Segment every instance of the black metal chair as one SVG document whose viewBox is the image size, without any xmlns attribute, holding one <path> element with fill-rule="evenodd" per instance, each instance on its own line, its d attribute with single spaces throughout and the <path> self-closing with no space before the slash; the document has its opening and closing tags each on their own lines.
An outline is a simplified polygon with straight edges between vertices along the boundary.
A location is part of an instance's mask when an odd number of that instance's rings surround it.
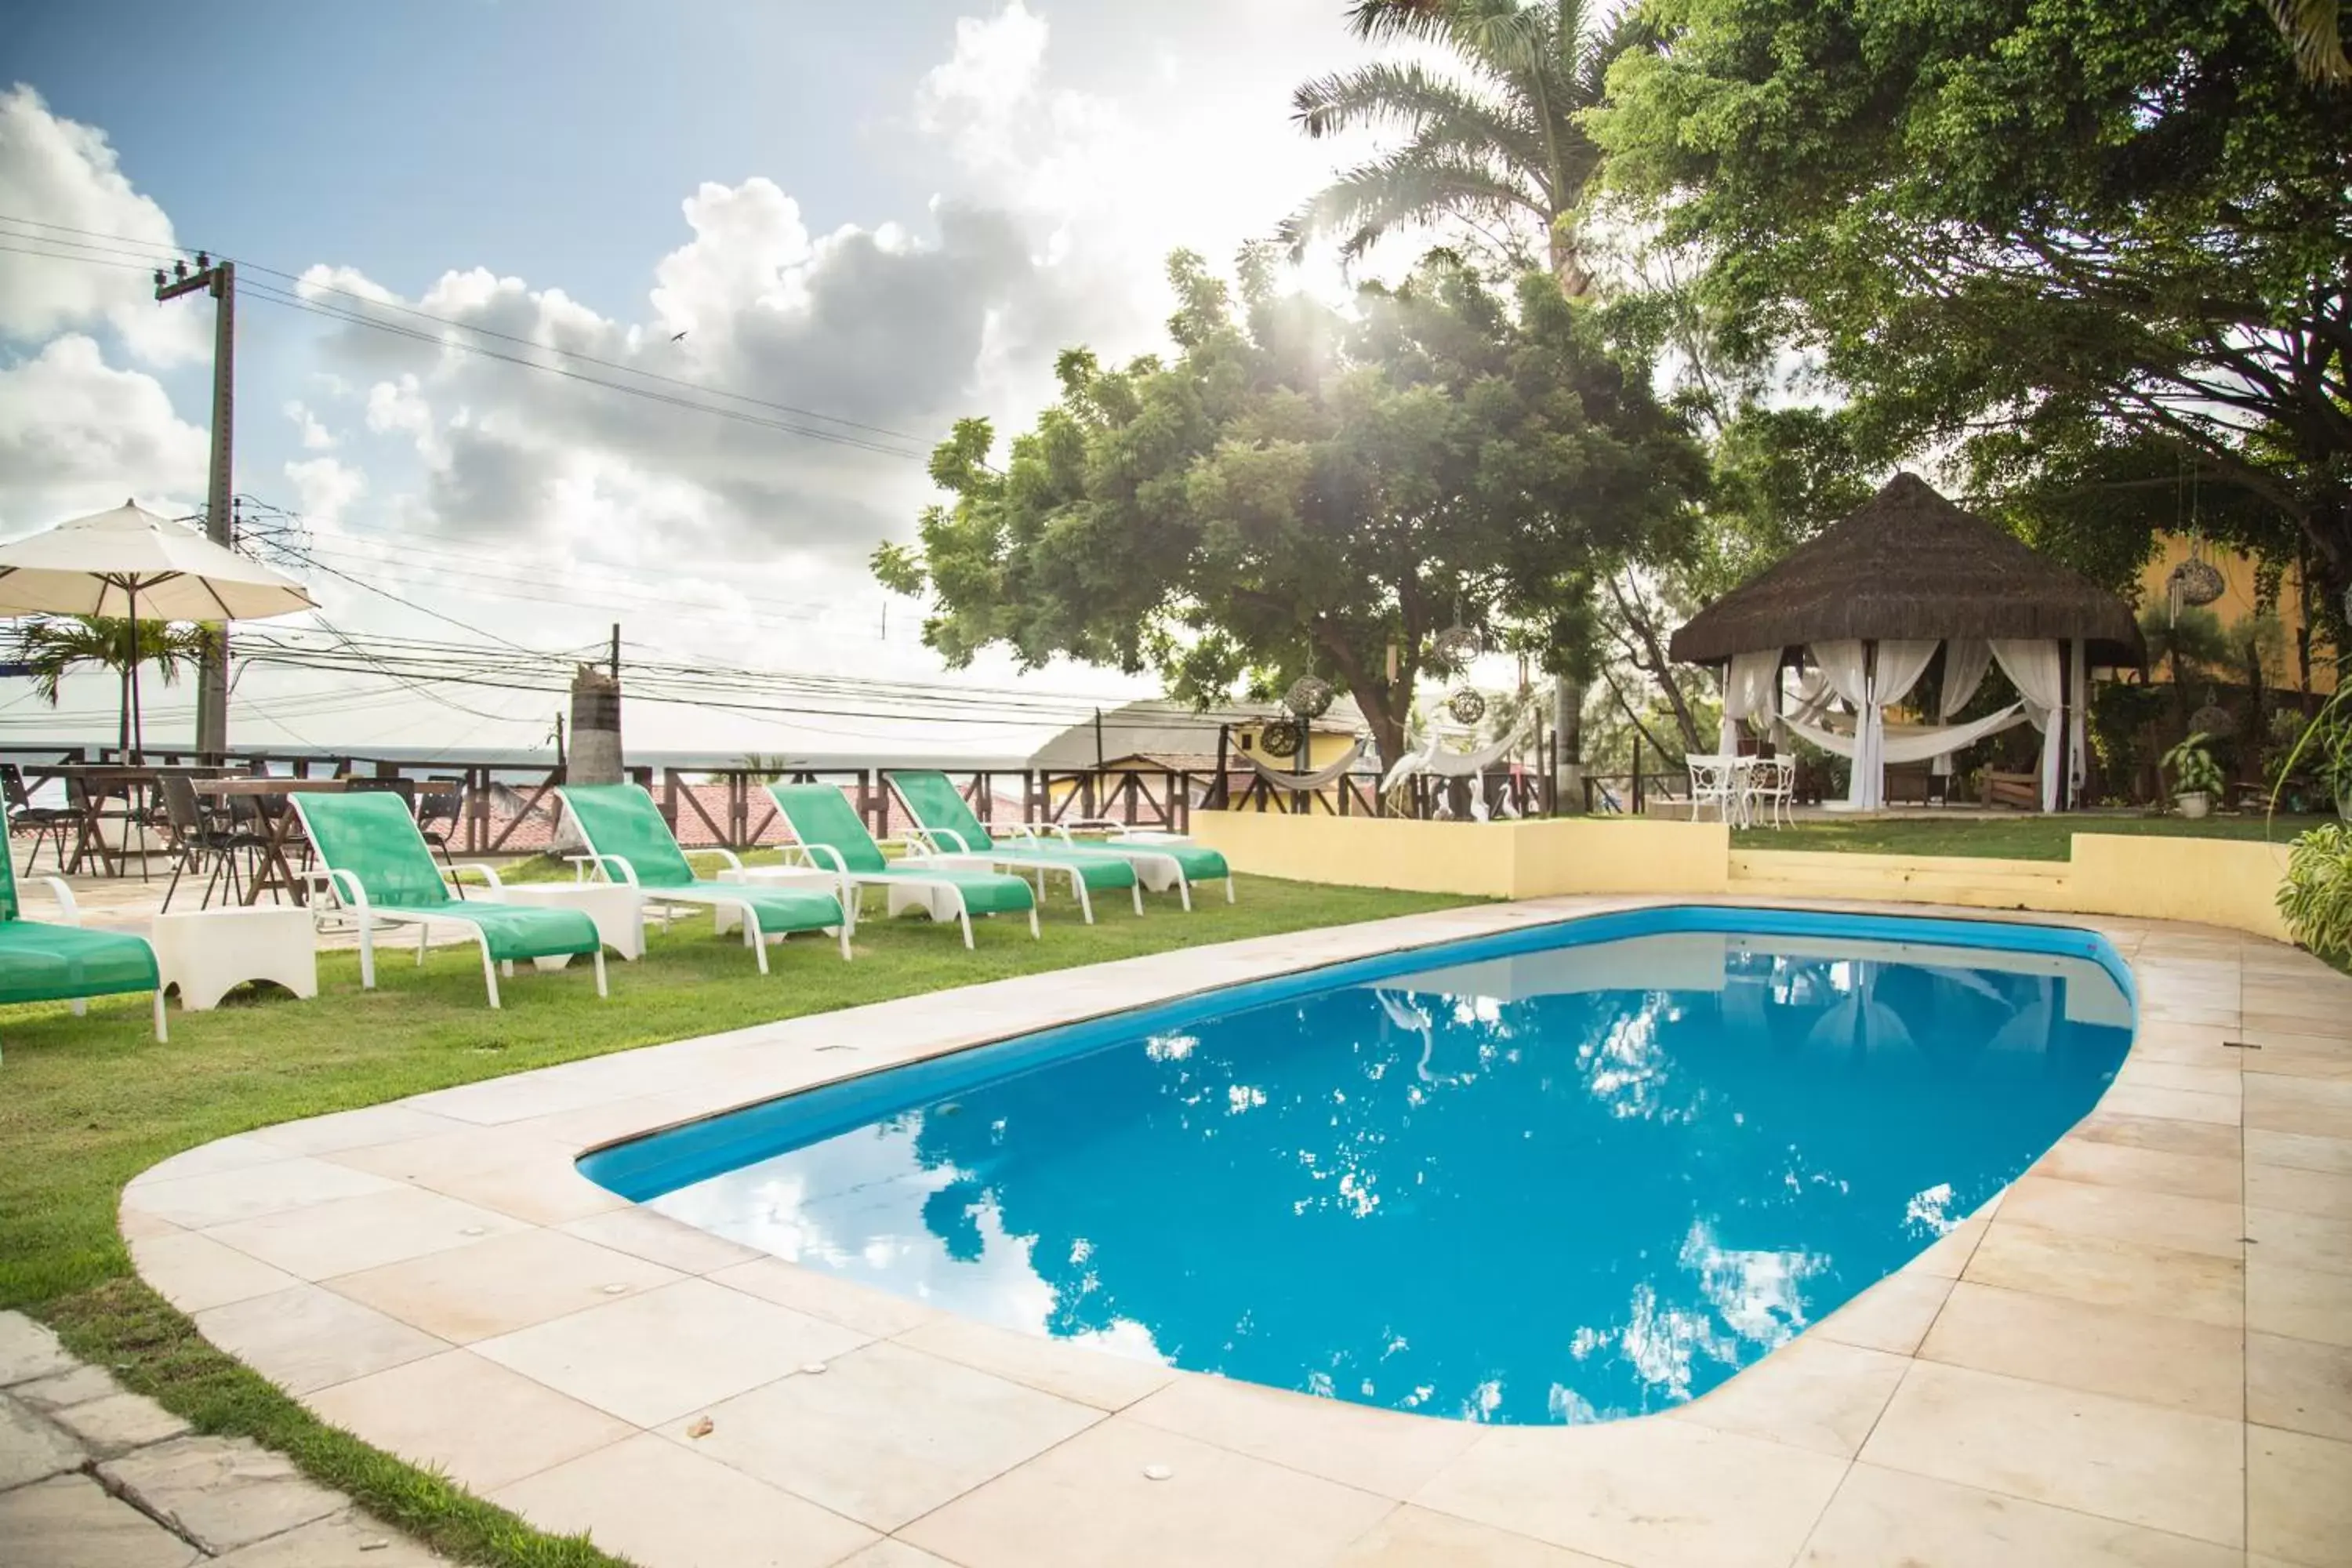
<svg viewBox="0 0 2352 1568">
<path fill-rule="evenodd" d="M 226 823 L 205 806 L 187 774 L 165 773 L 159 783 L 174 858 L 173 873 L 160 910 L 167 913 L 182 874 L 209 868 L 201 907 L 208 907 L 215 889 L 226 875 L 230 900 L 236 900 L 241 895 L 236 856 L 242 850 L 249 858 L 263 843 L 257 833 L 237 825 L 233 813 Z"/>
<path fill-rule="evenodd" d="M 5 795 L 9 822 L 13 826 L 35 828 L 33 847 L 25 868 L 26 874 L 31 874 L 43 840 L 49 841 L 59 872 L 65 869 L 65 845 L 67 829 L 79 822 L 78 814 L 69 808 L 34 806 L 20 766 L 13 763 L 0 763 L 0 795 Z"/>
<path fill-rule="evenodd" d="M 411 803 L 420 833 L 446 867 L 455 869 L 448 849 L 449 837 L 458 827 L 463 804 L 463 781 L 455 779 L 431 778 L 415 795 Z"/>
</svg>

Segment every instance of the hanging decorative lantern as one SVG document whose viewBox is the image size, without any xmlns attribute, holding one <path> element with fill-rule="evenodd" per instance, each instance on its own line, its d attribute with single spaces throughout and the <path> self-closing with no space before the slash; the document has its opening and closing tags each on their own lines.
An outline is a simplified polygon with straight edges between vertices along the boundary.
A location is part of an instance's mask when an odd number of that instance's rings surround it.
<svg viewBox="0 0 2352 1568">
<path fill-rule="evenodd" d="M 1309 721 L 1322 716 L 1329 710 L 1334 699 L 1334 689 L 1328 682 L 1316 676 L 1309 675 L 1301 678 L 1291 685 L 1285 698 L 1285 705 L 1301 720 Z"/>
<path fill-rule="evenodd" d="M 1439 632 L 1433 640 L 1430 656 L 1433 665 L 1442 671 L 1450 673 L 1461 670 L 1483 650 L 1476 632 L 1471 627 L 1457 624 Z"/>
<path fill-rule="evenodd" d="M 1455 721 L 1465 725 L 1475 724 L 1484 718 L 1487 710 L 1486 700 L 1475 689 L 1466 686 L 1454 691 L 1446 700 L 1447 710 Z"/>
<path fill-rule="evenodd" d="M 2201 733 L 2217 738 L 2226 738 L 2235 734 L 2239 726 L 2238 717 L 2229 709 L 2218 704 L 2206 704 L 2189 715 L 2189 725 L 2191 733 Z"/>
<path fill-rule="evenodd" d="M 1280 759 L 1294 757 L 1300 749 L 1302 732 L 1299 725 L 1289 720 L 1275 720 L 1265 724 L 1259 731 L 1258 747 L 1265 754 Z"/>
<path fill-rule="evenodd" d="M 2225 588 L 2225 581 L 2219 568 L 2199 555 L 2193 555 L 2174 567 L 2168 579 L 2168 588 L 2182 605 L 2203 606 L 2220 598 Z"/>
</svg>

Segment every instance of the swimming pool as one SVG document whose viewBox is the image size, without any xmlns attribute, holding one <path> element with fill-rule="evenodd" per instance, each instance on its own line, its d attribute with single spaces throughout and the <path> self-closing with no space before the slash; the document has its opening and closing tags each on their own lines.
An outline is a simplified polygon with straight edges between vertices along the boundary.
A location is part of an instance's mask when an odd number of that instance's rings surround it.
<svg viewBox="0 0 2352 1568">
<path fill-rule="evenodd" d="M 844 1081 L 588 1155 L 581 1169 L 606 1187 L 727 1238 L 997 1325 L 1341 1400 L 1468 1420 L 1538 1424 L 1599 1420 L 1659 1410 L 1699 1395 L 1894 1270 L 2000 1189 L 2097 1100 L 2129 1046 L 2129 973 L 2105 941 L 2083 931 L 1975 921 L 1681 908 L 1618 913 L 1330 966 L 1042 1033 Z"/>
</svg>

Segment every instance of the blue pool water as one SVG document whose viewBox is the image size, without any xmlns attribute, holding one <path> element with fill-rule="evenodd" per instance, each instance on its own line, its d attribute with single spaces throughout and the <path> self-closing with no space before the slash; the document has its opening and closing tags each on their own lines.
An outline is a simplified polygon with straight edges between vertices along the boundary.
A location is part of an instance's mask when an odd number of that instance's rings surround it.
<svg viewBox="0 0 2352 1568">
<path fill-rule="evenodd" d="M 878 1073 L 590 1155 L 582 1168 L 606 1185 L 712 1233 L 984 1321 L 1286 1388 L 1432 1415 L 1504 1423 L 1573 1423 L 1658 1410 L 1699 1395 L 1909 1259 L 2012 1179 L 2096 1100 L 2126 1054 L 2132 1014 L 2126 971 L 2095 935 L 2007 924 L 1674 909 L 1606 917 L 1332 967 Z"/>
</svg>

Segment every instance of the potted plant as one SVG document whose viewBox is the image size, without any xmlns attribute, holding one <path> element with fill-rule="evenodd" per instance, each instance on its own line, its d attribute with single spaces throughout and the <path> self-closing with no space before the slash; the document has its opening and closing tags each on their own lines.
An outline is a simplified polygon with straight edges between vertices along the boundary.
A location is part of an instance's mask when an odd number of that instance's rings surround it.
<svg viewBox="0 0 2352 1568">
<path fill-rule="evenodd" d="M 2204 731 L 2192 733 L 2165 754 L 2160 766 L 2172 775 L 2175 805 L 2184 818 L 2196 819 L 2205 817 L 2226 785 L 2224 776 L 2210 750 L 2210 738 Z"/>
</svg>

